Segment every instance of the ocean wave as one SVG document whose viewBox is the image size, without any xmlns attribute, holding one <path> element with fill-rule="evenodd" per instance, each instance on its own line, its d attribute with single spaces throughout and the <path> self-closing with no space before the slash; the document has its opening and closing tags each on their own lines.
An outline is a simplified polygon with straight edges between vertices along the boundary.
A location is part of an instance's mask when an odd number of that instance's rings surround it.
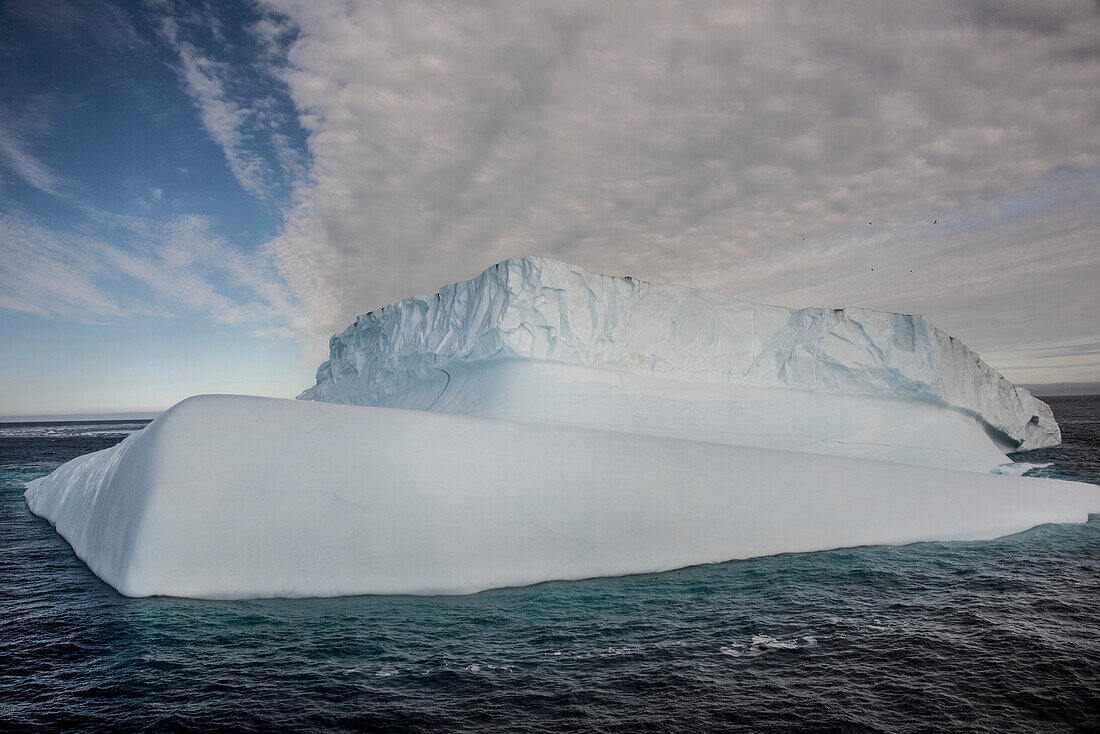
<svg viewBox="0 0 1100 734">
<path fill-rule="evenodd" d="M 719 653 L 733 657 L 757 657 L 776 650 L 794 650 L 813 647 L 817 646 L 818 642 L 815 636 L 803 636 L 798 638 L 783 640 L 767 635 L 754 635 L 749 643 L 733 643 L 719 648 Z"/>
</svg>

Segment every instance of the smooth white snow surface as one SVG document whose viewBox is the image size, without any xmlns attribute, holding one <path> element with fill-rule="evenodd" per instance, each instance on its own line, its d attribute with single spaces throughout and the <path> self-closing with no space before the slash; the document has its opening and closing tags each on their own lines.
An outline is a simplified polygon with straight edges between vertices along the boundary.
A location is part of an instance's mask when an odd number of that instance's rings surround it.
<svg viewBox="0 0 1100 734">
<path fill-rule="evenodd" d="M 712 442 L 804 451 L 982 472 L 1006 471 L 1016 467 L 973 415 L 935 403 L 771 388 L 691 382 L 615 370 L 513 358 L 452 363 L 421 380 L 410 381 L 403 392 L 378 400 L 379 405 L 511 420 L 531 421 Z"/>
<path fill-rule="evenodd" d="M 788 309 L 741 302 L 701 291 L 596 275 L 550 259 L 504 261 L 472 280 L 368 314 L 331 340 L 331 357 L 300 401 L 208 395 L 184 401 L 112 449 L 81 456 L 27 487 L 30 510 L 50 520 L 92 570 L 124 594 L 223 598 L 381 593 L 459 593 L 552 580 L 657 571 L 738 558 L 867 544 L 992 538 L 1049 522 L 1083 522 L 1100 508 L 1100 487 L 1025 477 L 1003 452 L 1057 444 L 1061 436 L 1048 406 L 1016 387 L 924 318 L 856 309 Z"/>
<path fill-rule="evenodd" d="M 126 596 L 167 595 L 212 598 L 343 595 L 365 593 L 461 593 L 544 581 L 659 571 L 705 562 L 867 544 L 992 538 L 1048 522 L 1083 522 L 1100 508 L 1100 489 L 1091 485 L 626 433 L 385 408 L 366 408 L 241 396 L 202 396 L 184 401 L 114 448 L 81 457 L 29 485 L 26 495 L 31 510 L 51 521 L 94 572 Z"/>
</svg>

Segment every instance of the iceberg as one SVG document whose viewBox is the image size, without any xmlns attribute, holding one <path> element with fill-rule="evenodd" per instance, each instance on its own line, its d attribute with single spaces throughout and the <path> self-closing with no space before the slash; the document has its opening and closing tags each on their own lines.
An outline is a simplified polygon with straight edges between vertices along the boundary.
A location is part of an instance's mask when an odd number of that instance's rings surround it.
<svg viewBox="0 0 1100 734">
<path fill-rule="evenodd" d="M 695 564 L 859 545 L 994 538 L 1045 523 L 1083 522 L 1100 509 L 1100 488 L 1082 483 L 1023 476 L 1005 453 L 1056 444 L 1061 437 L 1049 407 L 1011 383 L 923 317 L 854 309 L 789 309 L 748 303 L 688 288 L 596 275 L 555 260 L 527 258 L 502 262 L 473 279 L 366 314 L 330 341 L 330 357 L 299 400 L 202 395 L 181 402 L 115 447 L 75 459 L 27 486 L 29 509 L 51 522 L 93 572 L 124 595 L 235 598 L 395 594 L 456 594 L 549 581 L 663 571 Z"/>
<path fill-rule="evenodd" d="M 594 274 L 552 259 L 530 257 L 502 262 L 472 280 L 445 287 L 432 297 L 415 296 L 362 316 L 330 341 L 330 360 L 319 367 L 316 384 L 299 398 L 329 402 L 424 409 L 484 416 L 588 424 L 597 421 L 589 414 L 616 412 L 614 403 L 646 406 L 646 421 L 631 414 L 632 429 L 660 434 L 670 428 L 666 422 L 686 408 L 675 400 L 707 403 L 705 411 L 721 410 L 726 428 L 736 432 L 742 424 L 759 425 L 758 415 L 740 419 L 727 403 L 742 396 L 795 401 L 799 412 L 812 412 L 811 426 L 846 402 L 828 398 L 820 411 L 809 408 L 806 394 L 889 398 L 882 409 L 893 413 L 898 401 L 948 408 L 973 420 L 994 444 L 1006 451 L 1021 451 L 1059 444 L 1060 432 L 1049 407 L 1003 377 L 962 344 L 933 326 L 926 317 L 856 309 L 793 309 L 749 303 L 695 289 Z M 559 407 L 575 393 L 578 384 L 609 383 L 616 396 L 583 417 Z M 706 420 L 705 434 L 722 429 Z M 784 388 L 767 394 L 746 388 Z M 791 423 L 765 420 L 774 429 Z"/>
</svg>

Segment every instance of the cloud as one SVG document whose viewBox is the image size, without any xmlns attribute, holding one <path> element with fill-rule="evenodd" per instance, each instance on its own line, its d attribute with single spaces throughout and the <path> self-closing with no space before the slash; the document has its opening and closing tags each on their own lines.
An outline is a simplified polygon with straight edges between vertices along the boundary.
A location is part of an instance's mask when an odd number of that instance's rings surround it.
<svg viewBox="0 0 1100 734">
<path fill-rule="evenodd" d="M 285 277 L 308 308 L 316 335 L 326 335 L 372 307 L 464 277 L 506 257 L 534 253 L 561 258 L 600 271 L 689 284 L 768 301 L 814 302 L 813 285 L 828 301 L 941 313 L 941 301 L 958 308 L 948 325 L 989 348 L 1014 340 L 1043 340 L 1051 320 L 1064 316 L 1083 329 L 1081 307 L 1096 304 L 1093 285 L 1080 273 L 1096 266 L 1087 249 L 1100 221 L 1080 192 L 1093 192 L 1100 163 L 1100 56 L 1100 19 L 1092 2 L 979 3 L 771 2 L 618 3 L 528 2 L 358 4 L 268 0 L 266 7 L 297 25 L 283 75 L 309 139 L 310 171 L 295 191 L 281 234 L 270 243 Z M 886 267 L 870 282 L 861 273 L 882 258 L 908 267 Z M 1013 209 L 1036 206 L 1030 220 Z M 1031 311 L 1021 315 L 1021 291 Z"/>
<path fill-rule="evenodd" d="M 162 20 L 162 34 L 173 45 L 180 62 L 179 72 L 186 92 L 199 111 L 203 127 L 214 142 L 220 146 L 232 174 L 244 190 L 261 200 L 269 197 L 271 172 L 265 158 L 252 150 L 249 145 L 252 136 L 249 131 L 253 111 L 234 102 L 228 96 L 222 79 L 230 70 L 229 66 L 206 57 L 190 43 L 180 38 L 177 24 L 174 18 L 166 16 Z"/>
<path fill-rule="evenodd" d="M 1100 195 L 1100 184 L 1075 181 L 1075 192 L 1035 208 L 1031 206 L 981 206 L 947 219 L 891 228 L 885 237 L 868 232 L 864 240 L 855 239 L 809 250 L 795 266 L 779 262 L 746 289 L 744 296 L 799 306 L 856 305 L 927 314 L 938 325 L 983 354 L 994 349 L 1014 348 L 1100 335 L 1095 316 L 1100 299 L 1092 284 L 1100 270 L 1100 250 L 1095 246 L 1099 222 L 1094 203 Z M 1008 367 L 1013 362 L 1002 360 L 997 366 Z"/>
<path fill-rule="evenodd" d="M 1049 346 L 1044 349 L 1038 351 L 1038 358 L 1043 359 L 1056 359 L 1069 356 L 1095 356 L 1100 355 L 1100 341 L 1090 340 L 1075 343 L 1055 345 Z"/>
<path fill-rule="evenodd" d="M 5 10 L 19 20 L 30 23 L 55 35 L 71 40 L 78 40 L 89 35 L 99 44 L 107 48 L 125 48 L 142 43 L 128 14 L 119 6 L 99 0 L 13 0 L 5 4 Z"/>
<path fill-rule="evenodd" d="M 29 185 L 51 196 L 62 196 L 71 184 L 65 177 L 55 171 L 30 152 L 28 143 L 12 130 L 7 128 L 0 121 L 0 163 L 15 173 Z"/>
<path fill-rule="evenodd" d="M 100 235 L 82 235 L 54 230 L 29 217 L 0 213 L 0 308 L 38 315 L 67 318 L 96 323 L 120 320 L 138 315 L 169 316 L 185 312 L 197 313 L 217 323 L 244 328 L 264 338 L 291 338 L 306 328 L 301 308 L 283 284 L 266 252 L 243 252 L 213 232 L 211 220 L 197 215 L 181 215 L 165 222 L 131 216 L 116 215 L 88 208 L 84 209 Z"/>
<path fill-rule="evenodd" d="M 166 0 L 149 7 L 149 20 L 179 62 L 174 65 L 184 90 L 198 111 L 203 129 L 221 149 L 231 173 L 245 191 L 257 199 L 271 202 L 280 200 L 304 175 L 307 163 L 298 139 L 301 133 L 277 68 L 284 62 L 286 49 L 294 30 L 285 20 L 253 7 L 224 9 L 214 5 L 198 6 Z M 221 11 L 232 17 L 232 29 L 220 15 Z M 226 37 L 232 31 L 234 41 Z"/>
<path fill-rule="evenodd" d="M 52 231 L 25 217 L 3 214 L 0 218 L 0 308 L 41 316 L 64 316 L 90 320 L 122 316 L 124 312 L 115 300 L 95 282 L 108 276 L 103 264 L 85 239 Z"/>
</svg>

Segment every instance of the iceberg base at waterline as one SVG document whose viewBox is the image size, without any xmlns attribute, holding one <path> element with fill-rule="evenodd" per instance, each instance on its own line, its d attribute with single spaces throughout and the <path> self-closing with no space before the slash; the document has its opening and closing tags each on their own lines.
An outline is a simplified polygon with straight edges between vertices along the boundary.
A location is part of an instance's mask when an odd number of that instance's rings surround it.
<svg viewBox="0 0 1100 734">
<path fill-rule="evenodd" d="M 29 485 L 25 495 L 32 512 L 49 520 L 91 570 L 125 596 L 167 595 L 203 598 L 297 597 L 366 594 L 455 594 L 548 581 L 662 571 L 701 563 L 858 545 L 994 538 L 1045 523 L 1083 522 L 1100 509 L 1100 488 L 1087 484 L 588 428 L 412 410 L 236 396 L 201 396 L 185 400 L 113 448 L 77 458 Z"/>
</svg>

